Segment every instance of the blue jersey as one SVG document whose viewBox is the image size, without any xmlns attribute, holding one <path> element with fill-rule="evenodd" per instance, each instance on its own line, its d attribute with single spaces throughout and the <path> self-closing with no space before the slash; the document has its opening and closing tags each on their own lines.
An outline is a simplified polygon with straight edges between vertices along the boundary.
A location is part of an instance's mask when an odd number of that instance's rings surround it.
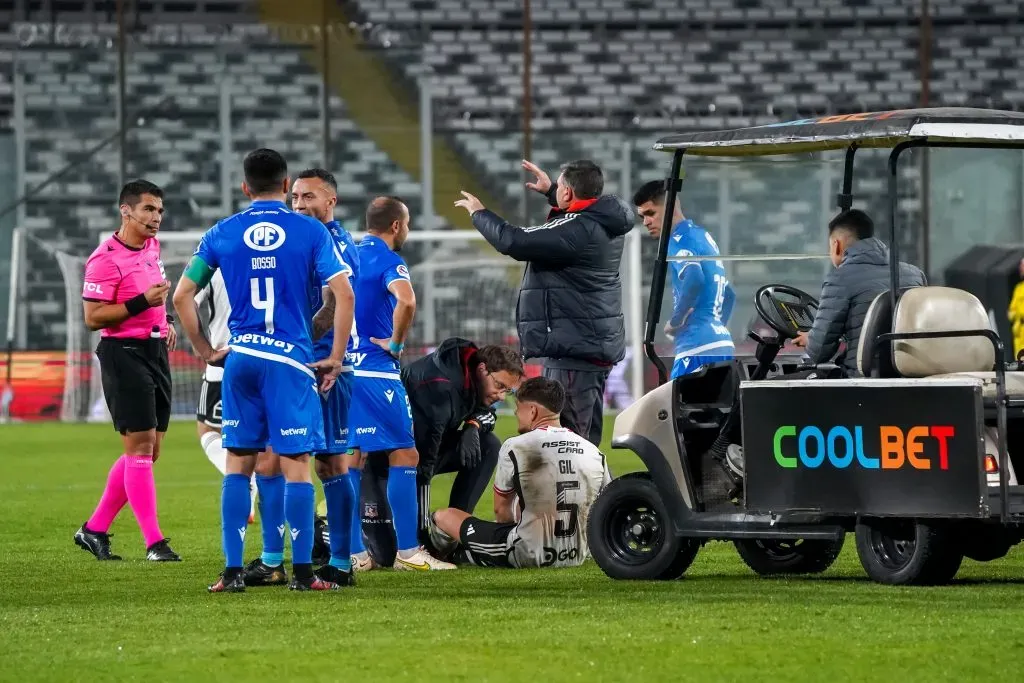
<svg viewBox="0 0 1024 683">
<path fill-rule="evenodd" d="M 228 324 L 231 337 L 228 345 L 235 351 L 296 366 L 311 375 L 305 364 L 312 361 L 311 310 L 319 293 L 317 285 L 340 275 L 347 275 L 351 269 L 343 262 L 328 229 L 317 220 L 294 212 L 278 201 L 254 201 L 249 208 L 218 223 L 205 234 L 195 254 L 211 267 L 221 271 L 231 309 Z"/>
<path fill-rule="evenodd" d="M 410 281 L 408 269 L 403 259 L 382 240 L 374 235 L 367 235 L 358 246 L 360 270 L 355 286 L 355 323 L 359 335 L 353 334 L 352 359 L 358 377 L 360 371 L 395 373 L 399 372 L 398 362 L 395 358 L 375 344 L 369 342 L 370 338 L 387 339 L 393 335 L 393 316 L 397 299 L 387 288 L 396 280 Z"/>
<path fill-rule="evenodd" d="M 334 241 L 342 261 L 347 265 L 350 270 L 349 277 L 353 284 L 358 276 L 359 266 L 359 258 L 355 242 L 350 233 L 336 221 L 331 221 L 325 224 Z M 317 360 L 329 357 L 333 346 L 334 332 L 332 327 L 319 339 L 314 342 L 314 356 Z M 314 314 L 323 304 L 322 287 L 326 286 L 326 282 L 316 289 L 315 295 Z M 353 351 L 353 339 L 351 335 L 348 342 L 347 352 Z M 346 352 L 344 365 L 351 366 L 351 356 Z M 357 330 L 352 329 L 352 336 Z"/>
<path fill-rule="evenodd" d="M 734 303 L 734 293 L 727 277 L 723 262 L 718 259 L 671 261 L 671 270 L 673 289 L 673 312 L 670 324 L 675 327 L 682 326 L 675 334 L 675 354 L 677 359 L 693 356 L 713 356 L 732 357 L 734 348 L 730 332 L 726 326 Z M 720 255 L 717 244 L 708 232 L 688 219 L 674 226 L 669 245 L 668 256 L 683 257 L 691 256 L 716 257 Z"/>
</svg>

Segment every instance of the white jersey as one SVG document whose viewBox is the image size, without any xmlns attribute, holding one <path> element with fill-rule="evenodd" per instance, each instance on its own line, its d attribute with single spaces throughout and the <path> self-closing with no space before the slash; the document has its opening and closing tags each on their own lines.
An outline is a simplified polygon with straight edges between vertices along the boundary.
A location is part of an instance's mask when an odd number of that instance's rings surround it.
<svg viewBox="0 0 1024 683">
<path fill-rule="evenodd" d="M 227 345 L 230 337 L 228 322 L 231 310 L 221 270 L 216 270 L 213 275 L 208 285 L 198 292 L 195 297 L 200 313 L 200 321 L 203 326 L 209 341 L 215 349 Z M 223 374 L 223 367 L 207 366 L 202 379 L 211 382 L 221 382 Z"/>
<path fill-rule="evenodd" d="M 515 567 L 559 566 L 579 566 L 589 555 L 586 530 L 590 510 L 599 493 L 611 479 L 603 454 L 591 443 L 566 428 L 543 427 L 507 440 L 500 451 L 494 486 L 496 491 L 503 494 L 517 493 L 522 517 L 507 538 L 508 558 Z"/>
</svg>

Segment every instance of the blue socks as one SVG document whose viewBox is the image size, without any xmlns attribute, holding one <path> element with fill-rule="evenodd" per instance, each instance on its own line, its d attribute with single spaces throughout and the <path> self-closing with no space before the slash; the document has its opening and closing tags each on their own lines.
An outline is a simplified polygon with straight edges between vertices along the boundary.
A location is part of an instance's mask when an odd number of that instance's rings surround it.
<svg viewBox="0 0 1024 683">
<path fill-rule="evenodd" d="M 354 510 L 353 499 L 353 492 L 348 474 L 342 474 L 322 481 L 326 501 L 331 555 L 330 565 L 344 571 L 350 570 L 351 566 L 350 556 L 351 546 L 352 516 Z"/>
<path fill-rule="evenodd" d="M 391 466 L 389 470 L 387 489 L 387 497 L 391 509 L 397 544 L 397 548 L 399 552 L 416 549 L 419 545 L 417 532 L 418 526 L 417 471 L 415 467 Z"/>
<path fill-rule="evenodd" d="M 284 537 L 286 532 L 285 515 L 285 480 L 283 476 L 265 477 L 257 474 L 256 478 L 263 545 L 262 562 L 269 566 L 277 566 L 283 563 L 284 543 Z"/>
<path fill-rule="evenodd" d="M 292 565 L 312 565 L 312 550 L 314 542 L 314 502 L 315 498 L 313 484 L 308 482 L 289 482 L 285 484 L 284 506 L 292 541 Z"/>
<path fill-rule="evenodd" d="M 221 507 L 222 523 L 222 542 L 226 563 L 226 568 L 243 568 L 244 539 L 251 507 L 250 488 L 250 481 L 247 476 L 240 474 L 228 474 L 223 478 Z"/>
<path fill-rule="evenodd" d="M 350 541 L 350 550 L 351 554 L 357 554 L 366 551 L 362 531 L 362 504 L 361 489 L 362 471 L 358 469 L 353 468 L 349 470 L 349 478 L 353 494 Z"/>
</svg>

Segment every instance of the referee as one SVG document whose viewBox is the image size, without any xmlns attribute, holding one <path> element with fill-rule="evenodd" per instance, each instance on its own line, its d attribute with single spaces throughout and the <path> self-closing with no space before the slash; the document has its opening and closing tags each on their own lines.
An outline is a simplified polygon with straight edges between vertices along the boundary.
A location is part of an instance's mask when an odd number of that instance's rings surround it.
<svg viewBox="0 0 1024 683">
<path fill-rule="evenodd" d="M 101 560 L 121 560 L 111 553 L 108 529 L 125 504 L 129 504 L 139 524 L 147 550 L 147 561 L 181 561 L 159 529 L 153 468 L 169 423 L 171 404 L 171 379 L 167 351 L 175 346 L 176 334 L 164 307 L 169 290 L 157 238 L 163 214 L 163 192 L 157 185 L 141 179 L 126 183 L 119 196 L 121 228 L 93 252 L 86 263 L 83 292 L 84 318 L 89 329 L 102 331 L 96 353 L 100 363 L 103 390 L 115 429 L 122 435 L 123 452 L 109 471 L 106 486 L 94 513 L 75 534 L 75 543 Z"/>
</svg>

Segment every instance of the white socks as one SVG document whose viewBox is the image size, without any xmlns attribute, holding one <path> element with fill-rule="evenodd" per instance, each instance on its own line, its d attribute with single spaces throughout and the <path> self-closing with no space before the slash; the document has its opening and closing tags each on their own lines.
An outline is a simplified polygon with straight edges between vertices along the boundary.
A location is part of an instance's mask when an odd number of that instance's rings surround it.
<svg viewBox="0 0 1024 683">
<path fill-rule="evenodd" d="M 226 475 L 226 461 L 227 453 L 222 444 L 221 434 L 217 432 L 207 432 L 201 436 L 201 445 L 206 455 L 213 465 L 220 471 L 222 475 Z"/>
<path fill-rule="evenodd" d="M 214 466 L 220 471 L 222 475 L 226 475 L 226 465 L 227 451 L 222 445 L 222 437 L 220 433 L 216 432 L 207 432 L 201 436 L 201 445 L 207 457 Z M 250 485 L 251 499 L 251 517 L 255 514 L 257 491 L 254 474 L 251 479 Z"/>
</svg>

